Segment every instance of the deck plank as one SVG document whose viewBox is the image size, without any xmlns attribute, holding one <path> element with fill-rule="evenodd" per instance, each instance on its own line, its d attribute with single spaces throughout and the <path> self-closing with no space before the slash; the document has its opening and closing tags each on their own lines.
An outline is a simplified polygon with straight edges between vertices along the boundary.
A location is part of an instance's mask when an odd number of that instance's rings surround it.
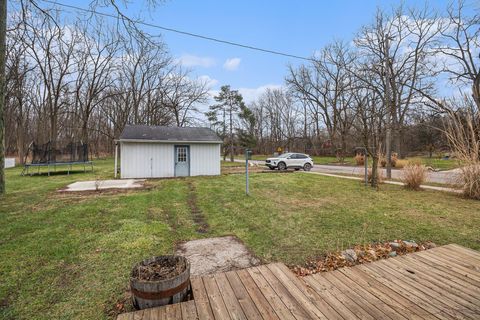
<svg viewBox="0 0 480 320">
<path fill-rule="evenodd" d="M 194 300 L 189 300 L 191 301 L 187 301 L 180 304 L 181 308 L 182 318 L 184 320 L 194 320 L 198 319 L 198 317 L 196 307 Z"/>
<path fill-rule="evenodd" d="M 241 281 L 239 277 L 235 271 L 230 271 L 225 273 L 226 278 L 230 284 L 235 296 L 239 303 L 247 319 L 263 319 L 259 312 L 257 306 L 256 308 L 255 303 L 251 298 Z"/>
<path fill-rule="evenodd" d="M 434 263 L 442 266 L 460 275 L 464 278 L 468 278 L 475 286 L 480 286 L 480 276 L 476 274 L 471 270 L 460 265 L 456 264 L 455 259 L 447 259 L 434 253 L 432 254 L 425 251 L 423 255 L 417 255 L 419 258 L 432 261 Z"/>
<path fill-rule="evenodd" d="M 480 287 L 473 286 L 472 284 L 464 279 L 458 278 L 454 275 L 452 275 L 448 269 L 444 269 L 439 266 L 434 267 L 431 265 L 419 260 L 412 256 L 404 256 L 403 259 L 408 263 L 409 267 L 424 273 L 435 280 L 435 282 L 439 282 L 444 283 L 450 286 L 454 289 L 462 293 L 472 299 L 472 298 L 480 303 Z"/>
<path fill-rule="evenodd" d="M 320 297 L 324 300 L 335 310 L 345 319 L 358 319 L 358 317 L 347 308 L 346 308 L 342 302 L 335 297 L 332 293 L 328 291 L 312 276 L 308 276 L 303 279 L 309 286 L 315 290 Z"/>
<path fill-rule="evenodd" d="M 213 320 L 214 318 L 213 313 L 202 278 L 200 277 L 191 277 L 191 285 L 197 312 L 200 319 Z"/>
<path fill-rule="evenodd" d="M 373 265 L 374 264 L 368 265 L 360 265 L 359 269 L 365 272 L 371 276 L 375 278 L 384 284 L 413 302 L 419 305 L 426 310 L 434 315 L 438 318 L 443 319 L 453 319 L 456 318 L 452 316 L 440 309 L 438 306 L 431 303 L 429 297 L 420 291 L 415 288 L 405 284 L 402 279 L 394 278 L 390 279 L 387 273 Z"/>
<path fill-rule="evenodd" d="M 247 270 L 239 270 L 235 272 L 244 286 L 250 297 L 255 304 L 263 319 L 270 320 L 280 319 L 272 306 L 267 300 Z"/>
<path fill-rule="evenodd" d="M 203 276 L 203 280 L 208 297 L 215 319 L 220 320 L 227 319 L 231 319 L 228 311 L 222 297 L 216 281 L 213 276 Z"/>
<path fill-rule="evenodd" d="M 256 285 L 274 309 L 280 319 L 295 319 L 294 315 L 290 311 L 274 290 L 263 276 L 260 271 L 256 268 L 248 268 L 247 271 L 254 281 Z"/>
<path fill-rule="evenodd" d="M 306 311 L 303 307 L 294 297 L 287 287 L 283 283 L 279 281 L 266 265 L 256 267 L 257 269 L 264 277 L 276 293 L 284 303 L 287 308 L 289 309 L 296 319 L 316 319 Z"/>
<path fill-rule="evenodd" d="M 446 278 L 452 281 L 457 283 L 462 286 L 468 286 L 472 288 L 472 290 L 480 290 L 480 287 L 475 280 L 469 278 L 468 274 L 462 273 L 457 272 L 446 266 L 433 260 L 425 258 L 424 256 L 419 256 L 414 254 L 410 254 L 405 258 L 414 260 L 418 263 L 422 265 L 436 273 L 441 277 Z"/>
<path fill-rule="evenodd" d="M 473 310 L 477 309 L 480 305 L 480 300 L 477 300 L 473 295 L 473 291 L 470 293 L 464 292 L 467 288 L 460 286 L 446 278 L 445 277 L 441 278 L 436 277 L 432 271 L 420 268 L 413 262 L 406 259 L 390 259 L 390 264 L 395 267 L 398 272 L 407 277 L 414 279 L 427 286 L 432 286 L 434 290 L 437 288 L 441 291 L 447 292 L 451 293 L 454 300 L 464 305 Z M 411 272 L 415 272 L 414 276 Z M 438 293 L 442 296 L 442 292 Z"/>
<path fill-rule="evenodd" d="M 362 308 L 362 306 L 348 296 L 343 293 L 325 278 L 325 275 L 321 274 L 316 274 L 312 276 L 319 284 L 325 290 L 329 292 L 339 300 L 344 306 L 344 308 L 347 308 L 358 317 L 361 319 L 376 319 L 367 312 Z"/>
<path fill-rule="evenodd" d="M 410 301 L 388 287 L 379 282 L 375 279 L 370 277 L 366 274 L 357 268 L 342 268 L 337 271 L 373 295 L 381 301 L 381 303 L 391 308 L 396 310 L 399 314 L 407 316 L 408 314 L 408 319 L 437 319 L 425 310 Z"/>
<path fill-rule="evenodd" d="M 286 276 L 290 278 L 292 281 L 314 305 L 316 305 L 319 310 L 329 319 L 343 319 L 331 306 L 316 293 L 314 289 L 312 289 L 302 278 L 298 278 L 283 264 L 279 263 L 275 265 L 282 270 Z M 297 281 L 294 280 L 295 277 Z"/>
<path fill-rule="evenodd" d="M 327 273 L 324 274 L 324 278 L 333 285 L 341 292 L 359 305 L 363 309 L 375 319 L 393 319 L 389 316 L 390 312 L 385 313 L 381 310 L 377 308 L 378 301 L 374 299 L 367 299 L 365 295 L 358 294 L 357 291 L 353 290 L 353 284 L 349 281 L 345 283 L 341 281 L 337 278 L 337 274 Z"/>
<path fill-rule="evenodd" d="M 232 320 L 246 320 L 246 317 L 230 285 L 226 277 L 225 273 L 219 273 L 214 276 L 221 294 L 223 298 L 225 305 L 229 313 Z"/>
<path fill-rule="evenodd" d="M 166 314 L 166 319 L 169 320 L 181 320 L 182 318 L 182 314 L 181 307 L 179 303 L 175 304 L 173 304 L 165 306 Z"/>
<path fill-rule="evenodd" d="M 463 252 L 465 255 L 469 255 L 478 258 L 476 259 L 480 259 L 480 252 L 472 249 L 455 244 L 449 244 L 441 247 L 450 248 L 459 252 Z"/>
<path fill-rule="evenodd" d="M 447 259 L 451 259 L 455 260 L 456 264 L 457 264 L 469 269 L 478 274 L 480 274 L 480 259 L 461 253 L 457 251 L 456 252 L 452 250 L 447 248 L 440 247 L 435 250 L 436 255 L 440 256 Z"/>
<path fill-rule="evenodd" d="M 407 271 L 404 271 L 410 275 L 402 274 L 402 279 L 403 283 L 412 287 L 420 291 L 428 297 L 430 302 L 446 313 L 447 313 L 456 318 L 469 318 L 474 319 L 475 317 L 471 310 L 464 306 L 458 303 L 458 299 L 448 290 L 441 290 L 436 286 L 427 281 L 425 281 L 420 277 Z M 398 278 L 400 273 L 398 268 L 392 265 L 392 259 L 388 259 L 391 261 L 384 260 L 376 264 L 377 267 L 385 271 L 385 276 L 389 279 Z"/>
<path fill-rule="evenodd" d="M 284 286 L 289 292 L 292 296 L 302 307 L 309 315 L 312 319 L 327 319 L 327 317 L 313 304 L 311 302 L 298 287 L 296 283 L 300 280 L 293 280 L 284 274 L 283 270 L 279 269 L 276 264 L 271 264 L 266 266 L 272 273 Z"/>
</svg>

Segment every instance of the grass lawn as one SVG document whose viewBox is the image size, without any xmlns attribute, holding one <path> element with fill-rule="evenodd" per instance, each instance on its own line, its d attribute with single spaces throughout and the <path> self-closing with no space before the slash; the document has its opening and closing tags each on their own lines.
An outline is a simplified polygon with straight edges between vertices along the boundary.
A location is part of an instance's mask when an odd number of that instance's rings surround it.
<svg viewBox="0 0 480 320">
<path fill-rule="evenodd" d="M 107 192 L 84 194 L 61 194 L 55 191 L 73 181 L 112 177 L 112 160 L 95 161 L 95 172 L 66 175 L 19 177 L 20 168 L 7 169 L 7 195 L 0 199 L 0 254 L 2 258 L 0 266 L 0 319 L 112 319 L 116 302 L 124 300 L 130 269 L 134 263 L 148 256 L 172 253 L 177 242 L 191 239 L 232 234 L 242 239 L 253 252 L 265 262 L 280 261 L 290 264 L 303 263 L 307 258 L 332 250 L 341 249 L 356 243 L 394 239 L 432 240 L 438 244 L 456 243 L 480 250 L 480 202 L 462 199 L 455 195 L 431 191 L 411 192 L 396 186 L 385 185 L 378 191 L 363 187 L 359 182 L 304 173 L 274 174 L 251 173 L 251 197 L 244 196 L 244 176 L 239 174 L 149 181 L 149 189 L 124 192 Z M 207 235 L 197 233 L 188 199 L 190 193 L 196 193 L 196 202 L 209 226 Z"/>
</svg>

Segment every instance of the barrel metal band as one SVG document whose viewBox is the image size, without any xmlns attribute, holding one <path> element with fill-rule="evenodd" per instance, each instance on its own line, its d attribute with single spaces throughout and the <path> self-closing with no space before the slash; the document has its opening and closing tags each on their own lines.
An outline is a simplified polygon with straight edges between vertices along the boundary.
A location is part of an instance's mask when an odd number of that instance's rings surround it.
<svg viewBox="0 0 480 320">
<path fill-rule="evenodd" d="M 168 298 L 182 291 L 189 286 L 189 282 L 188 280 L 178 286 L 164 291 L 158 292 L 147 292 L 139 291 L 135 288 L 131 288 L 131 292 L 132 292 L 134 296 L 144 299 L 148 300 L 152 300 Z"/>
</svg>

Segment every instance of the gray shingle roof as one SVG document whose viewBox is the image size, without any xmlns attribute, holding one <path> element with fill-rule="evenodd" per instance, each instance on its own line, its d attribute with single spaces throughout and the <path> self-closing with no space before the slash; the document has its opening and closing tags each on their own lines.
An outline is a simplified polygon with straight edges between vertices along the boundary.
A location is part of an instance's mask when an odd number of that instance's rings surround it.
<svg viewBox="0 0 480 320">
<path fill-rule="evenodd" d="M 209 128 L 203 127 L 181 127 L 159 126 L 133 125 L 126 125 L 120 137 L 120 140 L 135 140 L 158 141 L 173 141 L 206 142 L 215 142 L 222 143 L 222 141 L 214 131 Z"/>
</svg>

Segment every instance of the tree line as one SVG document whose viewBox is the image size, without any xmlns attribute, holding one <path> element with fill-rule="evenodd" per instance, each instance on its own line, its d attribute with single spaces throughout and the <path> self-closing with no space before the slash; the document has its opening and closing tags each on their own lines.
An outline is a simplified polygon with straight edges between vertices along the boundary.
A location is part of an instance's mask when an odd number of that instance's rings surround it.
<svg viewBox="0 0 480 320">
<path fill-rule="evenodd" d="M 385 153 L 387 141 L 392 141 L 391 150 L 402 156 L 412 151 L 431 153 L 451 147 L 451 134 L 446 134 L 445 128 L 455 128 L 450 119 L 460 122 L 462 129 L 472 121 L 469 133 L 478 138 L 478 109 L 480 104 L 479 53 L 480 30 L 479 14 L 459 0 L 438 13 L 428 8 L 414 9 L 401 5 L 389 11 L 378 10 L 371 23 L 361 27 L 352 41 L 337 40 L 319 50 L 305 64 L 288 66 L 284 85 L 280 88 L 267 90 L 253 102 L 246 104 L 238 91 L 224 85 L 212 100 L 208 83 L 181 66 L 169 53 L 161 38 L 143 33 L 123 20 L 112 23 L 96 16 L 72 17 L 62 11 L 41 9 L 29 2 L 20 1 L 9 16 L 7 28 L 5 138 L 6 152 L 23 160 L 30 142 L 60 144 L 74 140 L 88 143 L 95 155 L 111 154 L 114 141 L 127 123 L 134 124 L 187 126 L 205 123 L 217 131 L 225 140 L 225 155 L 243 152 L 243 148 L 252 148 L 257 153 L 271 154 L 279 148 L 313 154 L 333 154 L 343 157 L 359 146 L 365 147 L 374 159 Z"/>
<path fill-rule="evenodd" d="M 480 105 L 480 14 L 462 2 L 453 2 L 442 12 L 437 12 L 426 7 L 414 9 L 401 5 L 389 11 L 378 10 L 372 22 L 360 28 L 352 41 L 337 40 L 318 51 L 310 61 L 299 66 L 288 66 L 283 88 L 266 90 L 257 100 L 247 106 L 254 120 L 246 123 L 239 116 L 237 146 L 246 144 L 260 153 L 270 154 L 280 147 L 284 150 L 301 151 L 312 154 L 335 154 L 340 157 L 353 153 L 355 147 L 365 147 L 376 162 L 381 155 L 385 153 L 388 140 L 392 141 L 391 150 L 401 157 L 410 152 L 423 152 L 431 155 L 436 151 L 459 151 L 452 147 L 452 142 L 463 141 L 465 146 L 476 146 L 473 141 L 479 141 L 480 131 L 479 111 Z M 472 149 L 478 160 L 478 146 Z M 453 127 L 457 129 L 457 134 L 452 134 Z M 251 137 L 245 140 L 245 133 Z M 219 122 L 213 121 L 214 127 Z"/>
<path fill-rule="evenodd" d="M 13 7 L 9 16 L 7 30 L 5 121 L 5 145 L 7 154 L 17 155 L 20 161 L 24 160 L 31 141 L 41 144 L 49 141 L 54 148 L 72 141 L 80 141 L 89 145 L 93 154 L 97 156 L 111 153 L 113 149 L 113 140 L 117 138 L 127 123 L 135 124 L 184 126 L 194 123 L 198 107 L 207 102 L 209 95 L 208 83 L 204 80 L 193 76 L 191 70 L 186 69 L 169 55 L 167 48 L 160 38 L 147 35 L 131 27 L 123 28 L 97 17 L 70 17 L 63 12 L 53 9 L 47 11 L 39 8 L 27 1 L 18 3 Z"/>
</svg>

